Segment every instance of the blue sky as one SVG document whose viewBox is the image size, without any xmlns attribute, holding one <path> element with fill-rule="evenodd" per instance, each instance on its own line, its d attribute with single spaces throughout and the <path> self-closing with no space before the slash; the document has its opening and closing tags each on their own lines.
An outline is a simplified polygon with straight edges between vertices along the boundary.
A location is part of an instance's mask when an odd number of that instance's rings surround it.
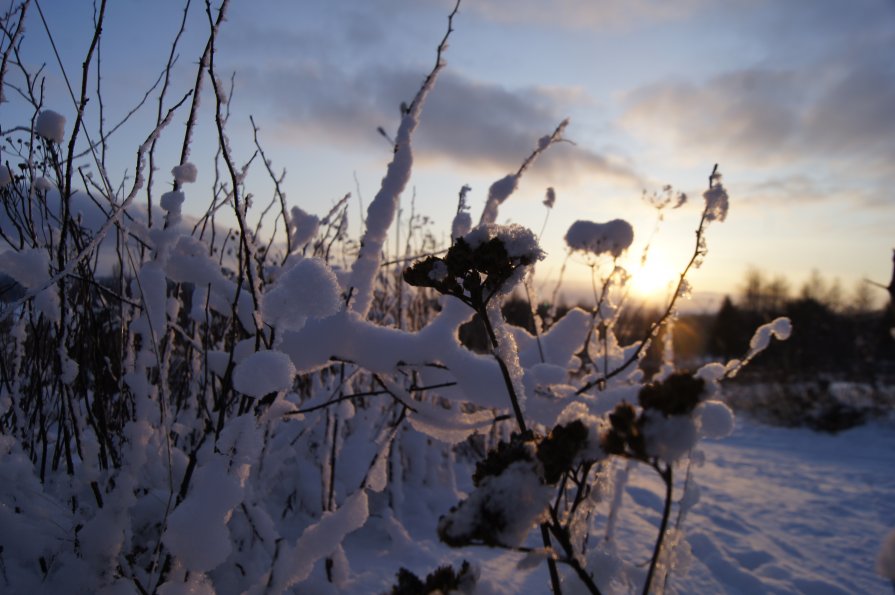
<svg viewBox="0 0 895 595">
<path fill-rule="evenodd" d="M 895 4 L 888 0 L 744 0 L 610 1 L 471 0 L 462 4 L 446 59 L 448 64 L 427 106 L 417 137 L 413 186 L 402 203 L 407 215 L 413 193 L 416 212 L 430 216 L 435 237 L 447 237 L 460 186 L 470 184 L 472 212 L 477 218 L 491 182 L 516 169 L 538 141 L 568 115 L 572 120 L 565 136 L 576 143 L 558 146 L 523 177 L 518 193 L 503 205 L 498 221 L 514 221 L 540 231 L 546 212 L 541 203 L 547 186 L 555 187 L 558 198 L 542 239 L 550 258 L 538 268 L 540 278 L 555 276 L 565 254 L 561 236 L 575 219 L 628 219 L 635 227 L 634 262 L 653 228 L 656 215 L 640 197 L 668 183 L 692 197 L 686 206 L 667 215 L 652 249 L 652 259 L 675 269 L 687 262 L 707 175 L 719 162 L 732 200 L 728 220 L 708 230 L 709 258 L 693 278 L 696 291 L 735 293 L 750 265 L 787 278 L 795 290 L 814 268 L 830 279 L 839 278 L 848 291 L 864 276 L 887 284 L 891 273 L 895 204 Z M 248 159 L 253 150 L 248 116 L 253 115 L 275 169 L 287 168 L 286 188 L 290 203 L 320 215 L 348 191 L 369 201 L 376 191 L 391 149 L 375 129 L 395 130 L 401 101 L 410 99 L 431 65 L 452 4 L 449 0 L 233 1 L 219 41 L 217 69 L 224 77 L 236 72 L 229 133 L 237 158 Z M 113 123 L 137 103 L 161 71 L 183 11 L 180 2 L 110 1 L 102 55 L 106 120 Z M 92 4 L 84 0 L 44 0 L 40 3 L 70 75 L 76 79 L 89 39 Z M 33 64 L 47 63 L 46 106 L 74 119 L 74 108 L 63 90 L 42 23 L 32 5 L 22 54 Z M 207 29 L 203 5 L 193 2 L 169 98 L 189 89 Z M 204 212 L 213 175 L 212 131 L 206 113 L 192 158 L 201 171 L 199 183 L 187 188 L 187 211 Z M 156 109 L 150 104 L 109 141 L 116 149 L 109 162 L 113 180 L 132 167 L 133 153 Z M 159 170 L 163 178 L 177 159 L 184 112 L 164 135 Z M 271 190 L 257 163 L 249 183 L 259 205 L 268 201 Z M 570 282 L 588 285 L 589 268 L 575 258 L 569 269 Z M 23 116 L 12 101 L 0 114 L 4 128 Z M 87 125 L 98 122 L 95 101 Z"/>
</svg>

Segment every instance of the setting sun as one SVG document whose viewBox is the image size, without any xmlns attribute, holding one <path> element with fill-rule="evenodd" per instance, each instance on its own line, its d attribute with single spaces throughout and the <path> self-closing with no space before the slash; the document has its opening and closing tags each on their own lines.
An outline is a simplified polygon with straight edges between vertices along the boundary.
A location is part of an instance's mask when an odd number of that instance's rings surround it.
<svg viewBox="0 0 895 595">
<path fill-rule="evenodd" d="M 677 273 L 660 254 L 651 254 L 642 267 L 632 267 L 631 272 L 630 286 L 632 293 L 639 297 L 648 298 L 661 298 L 671 290 L 671 285 L 677 277 Z"/>
</svg>

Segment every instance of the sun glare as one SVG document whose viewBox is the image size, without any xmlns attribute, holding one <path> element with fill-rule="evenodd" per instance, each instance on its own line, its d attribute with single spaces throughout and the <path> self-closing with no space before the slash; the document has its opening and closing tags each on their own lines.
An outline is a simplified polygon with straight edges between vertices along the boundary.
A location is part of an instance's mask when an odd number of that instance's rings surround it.
<svg viewBox="0 0 895 595">
<path fill-rule="evenodd" d="M 659 255 L 650 255 L 644 266 L 632 269 L 630 283 L 632 294 L 642 298 L 662 298 L 672 289 L 671 285 L 676 279 L 678 273 Z"/>
</svg>

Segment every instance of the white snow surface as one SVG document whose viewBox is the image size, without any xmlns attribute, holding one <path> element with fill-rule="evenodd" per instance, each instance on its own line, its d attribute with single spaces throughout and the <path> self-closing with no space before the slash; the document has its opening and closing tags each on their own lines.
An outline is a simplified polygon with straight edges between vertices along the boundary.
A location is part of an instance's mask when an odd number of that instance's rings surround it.
<svg viewBox="0 0 895 595">
<path fill-rule="evenodd" d="M 689 548 L 689 569 L 676 568 L 669 577 L 669 593 L 796 594 L 891 594 L 891 583 L 876 573 L 880 549 L 895 519 L 895 426 L 892 422 L 873 424 L 832 435 L 801 429 L 774 428 L 739 419 L 729 438 L 700 442 L 704 463 L 693 466 L 688 511 L 677 540 L 672 558 L 683 561 Z M 394 570 L 402 565 L 423 577 L 446 559 L 475 561 L 480 565 L 481 577 L 477 593 L 549 593 L 549 580 L 545 563 L 530 569 L 518 567 L 526 555 L 481 547 L 449 550 L 434 538 L 435 518 L 422 515 L 404 518 L 399 540 L 388 522 L 371 522 L 346 542 L 346 553 L 357 580 L 353 593 L 386 593 L 394 583 Z M 596 578 L 603 593 L 639 592 L 645 573 L 643 563 L 653 542 L 661 515 L 663 487 L 655 471 L 637 464 L 631 470 L 615 534 L 623 564 L 604 560 L 598 567 L 614 568 L 627 585 L 605 583 L 606 576 Z M 676 467 L 675 502 L 684 494 L 685 463 Z M 583 593 L 571 572 L 560 564 L 561 573 L 570 593 Z M 532 548 L 542 545 L 534 530 L 525 543 Z M 462 481 L 473 469 L 460 464 L 456 476 Z M 597 514 L 598 537 L 605 528 L 605 518 Z M 447 511 L 431 510 L 435 517 Z M 406 493 L 405 498 L 425 498 Z"/>
<path fill-rule="evenodd" d="M 66 118 L 57 112 L 48 109 L 40 112 L 35 123 L 35 132 L 40 136 L 51 142 L 60 143 L 64 140 Z"/>
</svg>

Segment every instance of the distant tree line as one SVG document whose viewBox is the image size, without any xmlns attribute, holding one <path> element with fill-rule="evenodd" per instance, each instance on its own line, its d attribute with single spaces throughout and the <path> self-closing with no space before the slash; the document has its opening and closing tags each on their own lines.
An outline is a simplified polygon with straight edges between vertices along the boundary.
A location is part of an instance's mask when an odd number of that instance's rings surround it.
<svg viewBox="0 0 895 595">
<path fill-rule="evenodd" d="M 895 340 L 891 331 L 895 326 L 895 310 L 887 286 L 867 281 L 858 282 L 851 291 L 846 291 L 838 279 L 828 280 L 818 271 L 814 271 L 796 291 L 786 277 L 769 275 L 755 267 L 747 272 L 735 297 L 725 296 L 717 312 L 681 314 L 673 324 L 675 360 L 681 366 L 697 367 L 707 360 L 726 360 L 743 356 L 749 349 L 749 342 L 756 328 L 780 316 L 790 317 L 795 329 L 789 341 L 774 344 L 757 358 L 745 373 L 745 380 L 761 378 L 785 380 L 849 379 L 871 381 L 895 377 Z M 616 334 L 623 345 L 642 339 L 652 321 L 661 317 L 660 309 L 644 305 L 632 307 L 629 302 L 616 326 Z M 534 333 L 535 317 L 527 300 L 518 294 L 504 303 L 503 312 L 509 322 Z M 657 370 L 662 362 L 664 328 L 646 353 L 641 366 L 648 375 Z M 478 327 L 480 323 L 474 320 L 461 329 L 461 338 L 469 347 L 484 349 L 484 335 Z M 560 306 L 556 311 L 560 317 L 568 308 Z"/>
<path fill-rule="evenodd" d="M 787 316 L 792 320 L 794 331 L 788 342 L 775 345 L 757 358 L 748 373 L 753 375 L 773 373 L 793 378 L 818 377 L 844 377 L 871 380 L 880 375 L 892 375 L 895 361 L 895 343 L 891 330 L 895 324 L 891 299 L 887 296 L 887 305 L 881 309 L 874 307 L 879 301 L 875 294 L 884 295 L 883 291 L 868 282 L 860 282 L 850 294 L 846 294 L 838 280 L 828 281 L 815 270 L 797 292 L 793 292 L 786 278 L 780 276 L 770 279 L 758 269 L 752 269 L 747 274 L 738 299 L 725 297 L 708 331 L 705 347 L 706 353 L 713 356 L 736 357 L 747 350 L 751 334 L 756 327 L 779 316 Z"/>
</svg>

